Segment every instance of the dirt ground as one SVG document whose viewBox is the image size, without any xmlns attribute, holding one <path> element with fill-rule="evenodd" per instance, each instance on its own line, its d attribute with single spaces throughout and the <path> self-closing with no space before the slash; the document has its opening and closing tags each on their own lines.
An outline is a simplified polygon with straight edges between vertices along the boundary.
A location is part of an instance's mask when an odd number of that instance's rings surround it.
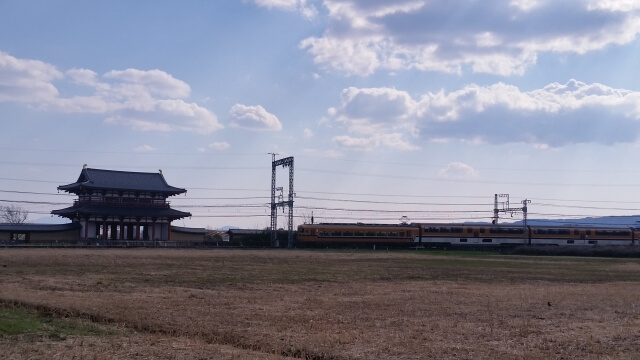
<svg viewBox="0 0 640 360">
<path fill-rule="evenodd" d="M 611 259 L 508 256 L 478 253 L 439 253 L 420 251 L 186 250 L 131 249 L 0 249 L 0 302 L 3 307 L 33 312 L 40 318 L 52 317 L 91 324 L 105 330 L 102 334 L 73 334 L 53 337 L 45 334 L 0 335 L 0 352 L 10 359 L 281 359 L 286 358 L 339 359 L 640 359 L 640 259 Z"/>
</svg>

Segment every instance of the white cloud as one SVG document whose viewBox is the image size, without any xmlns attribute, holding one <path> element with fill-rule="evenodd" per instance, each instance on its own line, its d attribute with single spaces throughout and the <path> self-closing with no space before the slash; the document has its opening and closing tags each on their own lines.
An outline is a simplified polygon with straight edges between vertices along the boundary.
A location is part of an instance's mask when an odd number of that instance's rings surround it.
<svg viewBox="0 0 640 360">
<path fill-rule="evenodd" d="M 340 146 L 357 150 L 369 151 L 373 150 L 376 146 L 376 144 L 374 140 L 370 138 L 364 138 L 362 137 L 358 138 L 345 135 L 341 135 L 333 138 L 333 141 Z"/>
<path fill-rule="evenodd" d="M 65 75 L 73 82 L 77 84 L 88 86 L 94 88 L 101 88 L 104 90 L 109 90 L 109 84 L 100 83 L 98 79 L 98 74 L 92 70 L 84 69 L 72 69 L 67 71 L 66 71 Z"/>
<path fill-rule="evenodd" d="M 303 132 L 303 136 L 306 138 L 312 138 L 314 135 L 313 131 L 307 128 L 305 128 Z"/>
<path fill-rule="evenodd" d="M 225 150 L 229 148 L 230 146 L 230 144 L 228 142 L 224 141 L 220 142 L 215 142 L 208 145 L 209 148 L 215 150 Z"/>
<path fill-rule="evenodd" d="M 459 162 L 452 162 L 438 172 L 438 176 L 445 178 L 476 178 L 478 175 L 476 170 L 472 167 L 466 164 Z"/>
<path fill-rule="evenodd" d="M 328 112 L 336 124 L 342 125 L 349 135 L 336 136 L 333 141 L 344 147 L 367 150 L 382 146 L 405 150 L 412 150 L 418 147 L 406 139 L 417 139 L 440 142 L 454 140 L 475 144 L 484 143 L 500 144 L 513 143 L 528 143 L 538 148 L 559 147 L 579 143 L 596 143 L 608 145 L 618 143 L 634 143 L 640 139 L 640 92 L 613 88 L 597 83 L 588 84 L 575 80 L 569 80 L 566 84 L 552 83 L 541 89 L 525 92 L 514 86 L 500 83 L 489 86 L 468 85 L 459 90 L 448 92 L 427 93 L 416 99 L 411 98 L 408 93 L 389 88 L 360 89 L 350 88 L 343 90 L 341 107 L 332 108 Z"/>
<path fill-rule="evenodd" d="M 459 73 L 468 67 L 477 72 L 505 75 L 521 74 L 536 61 L 539 53 L 549 52 L 582 54 L 602 49 L 610 44 L 625 44 L 634 40 L 640 32 L 640 2 L 633 0 L 617 1 L 611 0 L 544 1 L 530 0 L 512 0 L 507 7 L 502 1 L 465 2 L 463 12 L 460 4 L 446 0 L 404 0 L 389 2 L 365 0 L 326 0 L 322 2 L 328 11 L 328 24 L 323 35 L 302 40 L 300 46 L 314 56 L 315 63 L 328 70 L 337 70 L 349 75 L 366 76 L 380 70 L 392 72 L 411 69 Z"/>
<path fill-rule="evenodd" d="M 418 150 L 418 147 L 404 140 L 402 134 L 396 133 L 390 134 L 377 134 L 360 137 L 355 137 L 344 135 L 335 136 L 332 140 L 341 147 L 364 151 L 370 151 L 380 147 L 385 147 L 405 151 Z"/>
<path fill-rule="evenodd" d="M 248 106 L 240 104 L 236 104 L 230 109 L 229 113 L 231 118 L 231 126 L 250 130 L 267 131 L 278 131 L 282 129 L 282 125 L 276 116 L 268 112 L 261 105 L 253 106 Z"/>
<path fill-rule="evenodd" d="M 254 0 L 256 4 L 261 7 L 265 7 L 271 9 L 276 9 L 288 11 L 299 11 L 304 17 L 308 19 L 312 19 L 317 16 L 318 12 L 315 6 L 308 4 L 311 1 L 303 0 Z"/>
<path fill-rule="evenodd" d="M 378 147 L 386 147 L 401 150 L 415 150 L 419 148 L 405 138 L 410 137 L 415 137 L 415 121 L 413 117 L 416 112 L 417 102 L 406 92 L 390 88 L 366 88 L 362 89 L 351 87 L 344 90 L 341 95 L 342 101 L 341 108 L 330 108 L 328 112 L 337 122 L 345 125 L 349 133 L 355 134 L 358 136 L 338 136 L 333 139 L 339 146 L 361 150 L 371 150 Z"/>
<path fill-rule="evenodd" d="M 36 60 L 18 59 L 4 52 L 0 51 L 0 101 L 26 103 L 36 104 L 44 102 L 48 102 L 58 97 L 59 93 L 57 89 L 52 82 L 63 77 L 63 73 L 58 70 L 52 65 Z"/>
<path fill-rule="evenodd" d="M 195 103 L 190 103 L 184 100 L 190 93 L 189 85 L 160 70 L 147 71 L 134 69 L 120 71 L 112 70 L 101 76 L 89 69 L 71 69 L 63 73 L 51 65 L 41 61 L 16 58 L 0 51 L 0 101 L 22 103 L 44 111 L 67 113 L 80 113 L 104 115 L 106 123 L 125 125 L 141 131 L 169 131 L 180 130 L 206 134 L 222 128 L 215 114 Z M 62 98 L 53 81 L 68 82 L 82 86 L 85 93 Z"/>
<path fill-rule="evenodd" d="M 127 84 L 133 84 L 139 86 L 150 94 L 158 95 L 163 97 L 174 98 L 184 98 L 190 96 L 190 89 L 189 85 L 180 80 L 174 78 L 170 75 L 163 71 L 155 70 L 144 71 L 135 69 L 128 69 L 123 71 L 112 70 L 104 75 L 105 78 L 121 80 L 123 89 L 128 88 Z"/>
<path fill-rule="evenodd" d="M 151 152 L 156 150 L 157 149 L 152 147 L 152 146 L 145 144 L 146 145 L 142 145 L 135 148 L 134 149 L 135 152 L 143 153 L 146 152 Z"/>
<path fill-rule="evenodd" d="M 307 149 L 303 149 L 304 153 L 310 156 L 333 159 L 341 158 L 344 155 L 340 152 L 335 150 L 329 150 Z"/>
<path fill-rule="evenodd" d="M 171 126 L 167 124 L 162 122 L 143 119 L 138 119 L 131 117 L 112 116 L 105 119 L 105 124 L 116 125 L 123 125 L 128 126 L 137 131 L 142 131 L 169 132 L 173 130 Z"/>
</svg>

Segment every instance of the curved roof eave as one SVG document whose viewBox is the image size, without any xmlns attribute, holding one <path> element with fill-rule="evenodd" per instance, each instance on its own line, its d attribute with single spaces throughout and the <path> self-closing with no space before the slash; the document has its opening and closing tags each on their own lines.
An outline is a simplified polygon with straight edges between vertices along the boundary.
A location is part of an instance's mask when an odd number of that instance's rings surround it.
<svg viewBox="0 0 640 360">
<path fill-rule="evenodd" d="M 137 217 L 166 217 L 175 220 L 191 216 L 191 213 L 168 208 L 147 208 L 113 207 L 87 206 L 72 207 L 51 211 L 52 214 L 71 219 L 84 215 L 99 216 L 114 216 Z"/>
</svg>

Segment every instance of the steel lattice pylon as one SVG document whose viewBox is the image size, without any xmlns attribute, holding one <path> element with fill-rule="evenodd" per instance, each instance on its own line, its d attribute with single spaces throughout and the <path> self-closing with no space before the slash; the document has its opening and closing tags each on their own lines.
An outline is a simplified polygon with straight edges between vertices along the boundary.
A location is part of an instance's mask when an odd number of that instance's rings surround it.
<svg viewBox="0 0 640 360">
<path fill-rule="evenodd" d="M 499 215 L 500 212 L 508 213 L 512 213 L 522 212 L 523 216 L 523 243 L 528 243 L 528 245 L 531 245 L 531 238 L 528 234 L 527 229 L 527 204 L 531 203 L 531 200 L 527 199 L 521 201 L 523 208 L 511 208 L 509 205 L 509 194 L 494 194 L 494 214 L 492 223 L 495 225 L 498 225 Z M 506 201 L 499 202 L 503 207 L 501 210 L 498 205 L 499 203 L 498 198 L 506 198 Z"/>
<path fill-rule="evenodd" d="M 288 241 L 287 248 L 293 248 L 293 207 L 294 189 L 293 185 L 294 173 L 294 158 L 291 157 L 275 160 L 275 154 L 273 154 L 272 163 L 271 196 L 271 247 L 279 247 L 279 241 L 277 237 L 277 208 L 288 206 Z M 289 167 L 289 181 L 288 200 L 276 202 L 276 170 L 277 166 Z"/>
</svg>

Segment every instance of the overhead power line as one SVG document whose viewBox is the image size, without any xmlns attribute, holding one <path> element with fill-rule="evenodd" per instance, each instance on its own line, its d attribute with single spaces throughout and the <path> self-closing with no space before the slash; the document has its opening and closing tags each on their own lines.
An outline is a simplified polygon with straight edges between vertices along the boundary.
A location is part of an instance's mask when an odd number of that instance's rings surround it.
<svg viewBox="0 0 640 360">
<path fill-rule="evenodd" d="M 464 204 L 456 203 L 435 203 L 413 202 L 409 202 L 403 201 L 399 202 L 385 201 L 361 200 L 345 199 L 341 199 L 321 198 L 315 197 L 297 196 L 298 199 L 306 199 L 318 201 L 326 201 L 349 202 L 360 203 L 383 204 L 387 204 L 410 205 L 422 205 L 445 206 L 492 206 L 488 203 L 468 203 Z"/>
<path fill-rule="evenodd" d="M 265 153 L 259 152 L 254 153 L 228 152 L 173 152 L 161 151 L 137 152 L 133 150 L 125 151 L 102 150 L 92 149 L 85 149 L 82 154 L 117 154 L 141 156 L 147 157 L 158 155 L 163 155 L 213 157 L 245 157 L 249 156 L 259 158 L 263 157 Z M 565 167 L 552 169 L 548 168 L 536 168 L 526 167 L 522 168 L 480 167 L 474 167 L 476 170 L 516 172 L 520 173 L 525 172 L 587 174 L 602 173 L 602 169 L 592 170 L 585 168 L 574 169 Z M 407 166 L 415 166 L 415 163 L 398 161 L 378 161 L 357 159 L 341 158 L 330 158 L 318 156 L 304 155 L 298 155 L 297 158 L 306 159 L 321 160 L 333 162 L 350 163 L 371 164 L 406 167 Z M 0 150 L 8 151 L 29 152 L 66 153 L 77 153 L 77 149 L 45 148 L 13 147 L 0 147 Z M 629 174 L 640 173 L 640 170 L 621 169 L 618 168 L 614 169 L 605 169 L 609 173 L 614 173 Z M 448 164 L 428 163 L 426 164 L 421 164 L 421 167 L 440 169 Z M 12 162 L 9 164 L 21 164 L 34 165 L 38 163 L 18 163 Z M 78 166 L 78 164 L 63 164 L 60 166 Z M 122 168 L 121 163 L 116 166 Z"/>
</svg>

